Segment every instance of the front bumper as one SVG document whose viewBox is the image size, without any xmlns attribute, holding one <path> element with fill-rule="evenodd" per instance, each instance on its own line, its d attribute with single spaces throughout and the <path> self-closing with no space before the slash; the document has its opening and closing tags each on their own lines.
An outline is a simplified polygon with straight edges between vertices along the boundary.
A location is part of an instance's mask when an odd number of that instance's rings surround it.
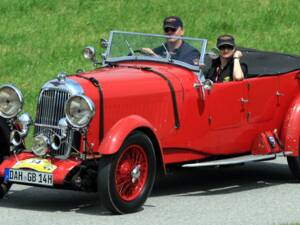
<svg viewBox="0 0 300 225">
<path fill-rule="evenodd" d="M 53 186 L 58 186 L 65 185 L 68 176 L 75 167 L 79 166 L 82 162 L 82 160 L 80 160 L 73 158 L 67 159 L 45 158 L 48 162 L 48 167 L 50 164 L 53 168 L 53 171 L 49 172 L 53 174 Z M 32 153 L 31 153 L 24 152 L 16 155 L 12 155 L 4 159 L 2 163 L 0 165 L 0 177 L 4 177 L 5 175 L 5 169 L 10 169 L 14 168 L 18 165 L 25 160 L 32 159 L 39 159 L 37 156 Z M 24 166 L 20 168 L 23 169 L 35 171 L 40 172 L 45 172 L 39 167 L 33 166 L 26 164 L 29 166 Z M 44 159 L 40 159 L 44 161 L 46 160 Z"/>
</svg>

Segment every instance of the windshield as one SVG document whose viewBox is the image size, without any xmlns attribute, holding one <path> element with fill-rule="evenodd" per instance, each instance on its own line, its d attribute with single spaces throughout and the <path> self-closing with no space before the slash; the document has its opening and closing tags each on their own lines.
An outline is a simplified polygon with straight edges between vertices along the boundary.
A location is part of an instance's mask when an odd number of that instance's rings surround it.
<svg viewBox="0 0 300 225">
<path fill-rule="evenodd" d="M 176 64 L 193 69 L 199 69 L 199 64 L 203 64 L 204 57 L 207 41 L 206 39 L 191 38 L 185 37 L 170 36 L 138 33 L 129 32 L 111 31 L 110 37 L 107 50 L 105 54 L 105 62 L 113 62 L 125 60 L 142 60 L 161 61 L 173 64 Z"/>
</svg>

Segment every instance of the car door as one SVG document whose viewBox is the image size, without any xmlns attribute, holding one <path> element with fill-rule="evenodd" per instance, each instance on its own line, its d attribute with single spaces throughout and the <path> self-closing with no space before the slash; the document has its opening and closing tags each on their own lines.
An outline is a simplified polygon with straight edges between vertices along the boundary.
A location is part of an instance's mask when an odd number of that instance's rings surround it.
<svg viewBox="0 0 300 225">
<path fill-rule="evenodd" d="M 245 96 L 247 95 L 245 81 L 240 81 L 238 82 L 233 82 L 215 83 L 207 99 L 207 101 L 209 108 L 210 132 L 214 138 L 215 147 L 214 154 L 228 154 L 241 153 L 245 151 L 243 138 L 241 138 L 242 132 L 245 128 L 246 122 L 245 116 L 247 100 Z"/>
<path fill-rule="evenodd" d="M 254 124 L 263 123 L 272 120 L 276 113 L 277 106 L 278 104 L 277 93 L 279 89 L 279 81 L 278 76 L 270 76 L 266 77 L 259 77 L 251 79 L 248 79 L 245 81 L 247 86 L 247 101 L 248 99 L 246 116 L 249 124 Z"/>
<path fill-rule="evenodd" d="M 244 80 L 240 82 L 233 82 L 215 83 L 211 91 L 208 98 L 210 111 L 210 124 L 212 130 L 221 130 L 235 128 L 241 126 L 241 123 L 244 117 L 245 111 L 245 104 L 244 99 L 246 102 L 245 95 L 245 87 Z"/>
</svg>

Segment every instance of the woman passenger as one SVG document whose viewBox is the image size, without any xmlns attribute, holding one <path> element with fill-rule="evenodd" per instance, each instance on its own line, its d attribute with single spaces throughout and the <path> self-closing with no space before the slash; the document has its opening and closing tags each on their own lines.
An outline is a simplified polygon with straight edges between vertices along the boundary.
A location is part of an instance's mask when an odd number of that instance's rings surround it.
<svg viewBox="0 0 300 225">
<path fill-rule="evenodd" d="M 236 81 L 243 80 L 247 75 L 248 69 L 247 64 L 240 62 L 240 58 L 243 56 L 241 52 L 236 49 L 235 41 L 233 36 L 229 35 L 222 35 L 218 37 L 216 45 L 220 52 L 220 57 L 212 61 L 212 65 L 207 74 L 206 78 L 212 80 L 213 82 Z"/>
</svg>

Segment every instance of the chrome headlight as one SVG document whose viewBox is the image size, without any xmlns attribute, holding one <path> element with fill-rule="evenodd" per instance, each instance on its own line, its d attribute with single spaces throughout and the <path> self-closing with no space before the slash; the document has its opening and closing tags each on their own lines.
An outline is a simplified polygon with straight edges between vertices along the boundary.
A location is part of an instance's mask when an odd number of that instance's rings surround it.
<svg viewBox="0 0 300 225">
<path fill-rule="evenodd" d="M 20 90 L 15 87 L 12 85 L 4 85 L 0 87 L 0 116 L 4 118 L 9 119 L 15 117 L 22 109 L 24 101 L 23 100 L 23 96 Z"/>
<path fill-rule="evenodd" d="M 95 48 L 91 46 L 88 46 L 84 48 L 83 53 L 85 59 L 94 59 L 96 53 Z"/>
<path fill-rule="evenodd" d="M 14 130 L 11 132 L 10 141 L 11 139 L 11 144 L 13 144 L 13 146 L 19 146 L 22 142 L 23 140 L 27 135 L 29 131 L 29 127 L 32 123 L 32 119 L 28 113 L 23 113 L 23 114 L 19 116 L 17 120 L 20 127 L 20 129 L 18 130 Z"/>
<path fill-rule="evenodd" d="M 94 115 L 95 113 L 95 108 L 93 102 L 87 97 L 83 95 L 75 95 L 70 97 L 67 101 L 65 105 L 65 110 L 66 118 L 69 124 L 72 126 L 76 128 L 83 128 L 87 126 Z"/>
<path fill-rule="evenodd" d="M 48 147 L 50 143 L 49 139 L 45 136 L 42 134 L 37 135 L 39 136 L 34 137 L 33 142 L 32 148 L 31 149 L 34 153 L 34 154 L 38 156 L 42 156 L 46 155 L 47 151 L 48 151 Z"/>
</svg>

